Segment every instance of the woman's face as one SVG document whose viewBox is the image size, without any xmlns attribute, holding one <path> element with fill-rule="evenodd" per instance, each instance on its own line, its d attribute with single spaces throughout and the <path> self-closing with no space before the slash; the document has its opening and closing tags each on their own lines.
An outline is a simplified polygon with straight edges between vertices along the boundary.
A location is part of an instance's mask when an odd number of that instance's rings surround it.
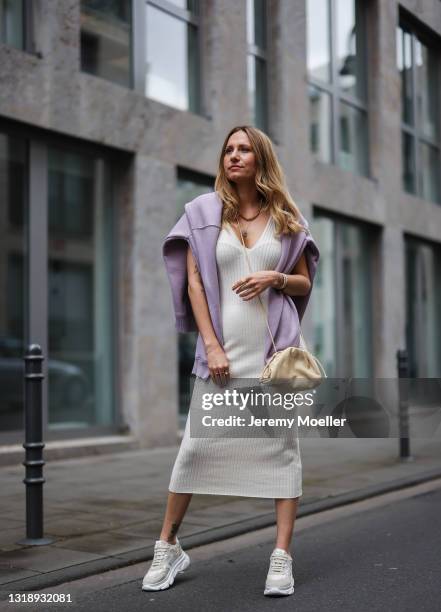
<svg viewBox="0 0 441 612">
<path fill-rule="evenodd" d="M 224 166 L 224 170 L 228 179 L 233 182 L 248 181 L 252 180 L 254 183 L 256 171 L 256 159 L 247 134 L 243 131 L 238 131 L 231 135 L 227 143 L 225 150 L 223 162 Z"/>
</svg>

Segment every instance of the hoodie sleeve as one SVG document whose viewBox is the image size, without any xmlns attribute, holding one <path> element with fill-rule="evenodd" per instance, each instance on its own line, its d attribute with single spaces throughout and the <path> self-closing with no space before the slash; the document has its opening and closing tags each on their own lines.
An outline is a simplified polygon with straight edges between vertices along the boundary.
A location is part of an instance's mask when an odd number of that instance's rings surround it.
<svg viewBox="0 0 441 612">
<path fill-rule="evenodd" d="M 178 332 L 189 332 L 198 330 L 188 293 L 187 258 L 187 250 L 190 243 L 190 236 L 191 232 L 185 212 L 180 218 L 164 240 L 163 247 L 163 257 L 170 284 L 175 317 L 175 327 Z"/>
</svg>

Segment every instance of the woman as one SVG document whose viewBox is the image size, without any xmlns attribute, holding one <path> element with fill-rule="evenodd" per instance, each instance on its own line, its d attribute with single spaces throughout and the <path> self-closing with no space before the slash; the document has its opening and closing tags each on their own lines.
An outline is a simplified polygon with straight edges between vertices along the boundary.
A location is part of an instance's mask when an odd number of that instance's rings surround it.
<svg viewBox="0 0 441 612">
<path fill-rule="evenodd" d="M 308 302 L 320 254 L 307 228 L 307 224 L 287 191 L 283 174 L 270 140 L 263 132 L 251 126 L 237 126 L 229 132 L 222 147 L 214 192 L 202 195 L 185 205 L 185 212 L 165 239 L 163 253 L 170 282 L 178 332 L 199 330 L 193 373 L 196 377 L 184 435 L 171 475 L 167 506 L 160 538 L 156 542 L 153 562 L 143 581 L 143 590 L 162 590 L 173 584 L 176 574 L 189 566 L 189 558 L 180 545 L 177 534 L 193 493 L 275 498 L 278 537 L 270 561 L 264 594 L 288 595 L 294 592 L 290 547 L 299 498 L 302 494 L 302 470 L 297 435 L 292 441 L 287 436 L 272 438 L 225 438 L 191 437 L 190 432 L 191 417 L 200 414 L 202 394 L 215 391 L 238 379 L 259 379 L 263 367 L 274 350 L 268 329 L 269 324 L 278 351 L 290 346 L 299 346 L 301 321 Z"/>
</svg>

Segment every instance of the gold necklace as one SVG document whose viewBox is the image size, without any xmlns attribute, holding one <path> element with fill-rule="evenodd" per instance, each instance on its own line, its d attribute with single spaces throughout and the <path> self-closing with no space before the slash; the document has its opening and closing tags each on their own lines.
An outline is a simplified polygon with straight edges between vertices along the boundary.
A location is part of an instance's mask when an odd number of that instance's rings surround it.
<svg viewBox="0 0 441 612">
<path fill-rule="evenodd" d="M 260 214 L 262 210 L 262 205 L 260 205 L 260 208 L 258 212 L 254 217 L 248 218 L 245 217 L 238 212 L 238 216 L 239 216 L 243 219 L 248 222 L 251 222 L 255 220 Z M 248 232 L 247 230 L 242 230 L 242 234 L 244 238 L 247 238 Z M 239 221 L 237 218 L 237 222 L 240 228 L 240 226 Z"/>
</svg>

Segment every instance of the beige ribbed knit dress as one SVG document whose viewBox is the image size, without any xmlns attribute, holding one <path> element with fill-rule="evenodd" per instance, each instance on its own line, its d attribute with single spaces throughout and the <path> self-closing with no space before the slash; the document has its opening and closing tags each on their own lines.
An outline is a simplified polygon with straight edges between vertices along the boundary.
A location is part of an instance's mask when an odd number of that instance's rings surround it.
<svg viewBox="0 0 441 612">
<path fill-rule="evenodd" d="M 236 438 L 227 436 L 218 438 L 191 437 L 190 432 L 191 415 L 201 411 L 202 393 L 217 393 L 222 389 L 212 381 L 196 377 L 183 439 L 172 472 L 169 487 L 170 492 L 179 492 L 272 498 L 294 498 L 302 495 L 302 469 L 298 436 Z M 234 282 L 250 273 L 241 242 L 229 225 L 221 229 L 216 248 L 216 253 L 220 290 L 224 348 L 229 362 L 231 379 L 258 379 L 264 364 L 264 346 L 267 330 L 265 318 L 257 298 L 245 302 L 231 288 Z M 271 215 L 264 231 L 248 253 L 253 271 L 274 269 L 281 255 L 281 240 L 274 235 L 275 225 Z M 267 311 L 268 289 L 260 294 Z"/>
</svg>

